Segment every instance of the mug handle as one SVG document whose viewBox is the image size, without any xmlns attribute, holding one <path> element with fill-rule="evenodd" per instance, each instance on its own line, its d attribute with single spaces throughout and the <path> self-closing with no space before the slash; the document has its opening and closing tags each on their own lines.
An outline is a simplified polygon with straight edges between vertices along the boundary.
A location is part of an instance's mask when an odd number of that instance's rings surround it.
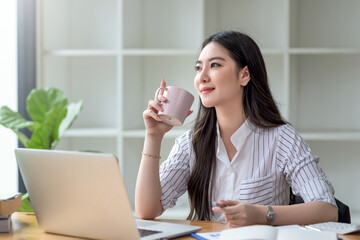
<svg viewBox="0 0 360 240">
<path fill-rule="evenodd" d="M 158 98 L 160 90 L 163 89 L 165 93 L 165 91 L 168 89 L 165 87 L 159 87 L 156 92 L 155 95 L 155 100 L 158 104 L 162 104 L 162 103 Z"/>
</svg>

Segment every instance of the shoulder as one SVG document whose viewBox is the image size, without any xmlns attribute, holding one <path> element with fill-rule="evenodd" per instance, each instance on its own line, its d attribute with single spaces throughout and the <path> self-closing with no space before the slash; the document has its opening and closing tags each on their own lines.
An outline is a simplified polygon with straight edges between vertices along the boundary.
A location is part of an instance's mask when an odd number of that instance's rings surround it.
<svg viewBox="0 0 360 240">
<path fill-rule="evenodd" d="M 193 131 L 191 130 L 189 130 L 185 132 L 176 138 L 175 142 L 180 145 L 185 145 L 191 143 L 192 143 Z"/>
<path fill-rule="evenodd" d="M 284 125 L 277 127 L 278 143 L 282 145 L 284 144 L 287 145 L 303 145 L 303 144 L 307 145 L 303 139 L 294 127 L 289 124 L 284 124 Z"/>
<path fill-rule="evenodd" d="M 188 130 L 176 138 L 175 141 L 174 145 L 170 154 L 170 155 L 179 154 L 179 153 L 184 154 L 192 155 L 193 149 L 192 142 L 193 132 L 192 130 Z"/>
<path fill-rule="evenodd" d="M 296 139 L 301 138 L 299 133 L 296 131 L 294 127 L 289 124 L 285 124 L 275 127 L 268 128 L 264 128 L 256 127 L 256 126 L 252 124 L 248 126 L 250 127 L 255 135 L 260 136 L 271 138 L 275 140 L 284 139 L 290 140 L 291 139 Z"/>
</svg>

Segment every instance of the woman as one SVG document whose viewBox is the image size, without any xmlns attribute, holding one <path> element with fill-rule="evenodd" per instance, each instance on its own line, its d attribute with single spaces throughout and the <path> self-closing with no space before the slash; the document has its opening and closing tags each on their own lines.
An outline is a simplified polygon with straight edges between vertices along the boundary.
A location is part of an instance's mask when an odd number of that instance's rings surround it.
<svg viewBox="0 0 360 240">
<path fill-rule="evenodd" d="M 291 224 L 308 224 L 327 221 L 337 221 L 337 209 L 334 197 L 334 189 L 318 165 L 318 158 L 312 156 L 309 147 L 292 127 L 283 120 L 270 92 L 264 60 L 256 43 L 247 35 L 232 31 L 226 31 L 214 35 L 205 40 L 198 60 L 195 67 L 196 71 L 194 85 L 200 97 L 200 108 L 193 130 L 185 133 L 177 139 L 168 159 L 161 166 L 159 175 L 160 148 L 163 135 L 172 128 L 162 122 L 156 113 L 163 108 L 153 100 L 149 100 L 148 107 L 143 113 L 146 129 L 146 134 L 141 162 L 136 185 L 135 204 L 137 214 L 142 218 L 156 218 L 166 209 L 173 206 L 179 196 L 188 191 L 191 207 L 188 219 L 227 221 L 231 227 L 258 224 L 284 225 Z M 304 204 L 289 205 L 289 191 L 290 185 L 294 194 L 299 195 L 305 200 Z M 217 202 L 223 206 L 210 206 L 213 201 Z M 166 86 L 164 80 L 160 86 Z M 167 101 L 163 95 L 161 101 Z"/>
</svg>

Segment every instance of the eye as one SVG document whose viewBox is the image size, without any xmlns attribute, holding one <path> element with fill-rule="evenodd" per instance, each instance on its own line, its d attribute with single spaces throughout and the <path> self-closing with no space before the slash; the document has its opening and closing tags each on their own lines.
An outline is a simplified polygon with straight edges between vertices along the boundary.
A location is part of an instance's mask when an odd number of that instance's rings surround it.
<svg viewBox="0 0 360 240">
<path fill-rule="evenodd" d="M 211 63 L 211 67 L 220 67 L 221 65 L 217 63 Z"/>
<path fill-rule="evenodd" d="M 201 67 L 197 65 L 196 67 L 195 65 L 195 70 L 198 71 L 202 70 L 201 69 Z"/>
</svg>

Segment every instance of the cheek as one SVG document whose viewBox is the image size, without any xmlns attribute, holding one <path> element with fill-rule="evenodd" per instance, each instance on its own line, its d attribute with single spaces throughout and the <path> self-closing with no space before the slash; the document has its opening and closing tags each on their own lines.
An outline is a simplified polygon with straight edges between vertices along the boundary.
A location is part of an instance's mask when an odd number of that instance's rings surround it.
<svg viewBox="0 0 360 240">
<path fill-rule="evenodd" d="M 198 86 L 199 88 L 199 79 L 197 75 L 195 75 L 194 80 L 194 86 L 197 91 L 199 91 Z"/>
</svg>

